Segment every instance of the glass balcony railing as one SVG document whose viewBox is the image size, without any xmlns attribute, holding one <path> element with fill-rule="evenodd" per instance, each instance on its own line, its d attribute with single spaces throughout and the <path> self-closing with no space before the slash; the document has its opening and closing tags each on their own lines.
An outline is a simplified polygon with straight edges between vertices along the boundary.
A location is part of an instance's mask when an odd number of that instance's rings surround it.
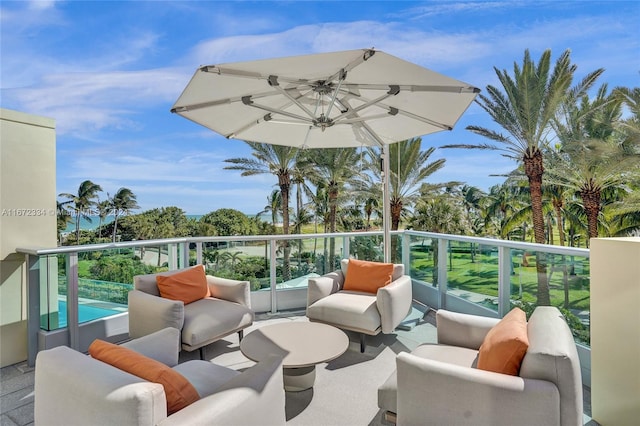
<svg viewBox="0 0 640 426">
<path fill-rule="evenodd" d="M 127 312 L 127 294 L 133 287 L 133 276 L 171 270 L 202 263 L 210 275 L 251 281 L 253 308 L 258 312 L 305 307 L 307 279 L 339 268 L 340 260 L 351 256 L 361 259 L 383 261 L 382 235 L 379 231 L 354 233 L 186 238 L 62 247 L 40 250 L 20 249 L 30 257 L 29 292 L 39 300 L 32 308 L 40 319 L 38 326 L 43 332 L 68 328 L 72 336 L 85 323 Z M 530 313 L 539 304 L 550 304 L 561 309 L 568 321 L 577 343 L 589 347 L 589 251 L 585 249 L 540 245 L 509 241 L 411 231 L 392 233 L 392 257 L 396 263 L 403 263 L 412 280 L 415 300 L 428 306 L 497 317 L 501 317 L 515 305 Z"/>
</svg>

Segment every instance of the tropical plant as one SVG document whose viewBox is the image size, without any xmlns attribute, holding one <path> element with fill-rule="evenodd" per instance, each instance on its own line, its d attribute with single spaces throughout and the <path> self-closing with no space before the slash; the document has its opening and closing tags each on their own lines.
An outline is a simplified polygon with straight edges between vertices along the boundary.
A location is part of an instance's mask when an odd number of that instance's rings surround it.
<svg viewBox="0 0 640 426">
<path fill-rule="evenodd" d="M 238 170 L 242 172 L 240 176 L 251 176 L 261 174 L 272 174 L 277 177 L 282 199 L 282 224 L 283 234 L 289 234 L 289 201 L 292 176 L 299 150 L 293 147 L 251 142 L 245 142 L 253 149 L 252 156 L 255 158 L 234 158 L 225 160 L 225 162 L 233 164 L 224 168 L 228 170 Z M 287 239 L 285 245 L 283 263 L 283 279 L 286 281 L 290 279 L 290 250 Z"/>
<path fill-rule="evenodd" d="M 637 166 L 640 154 L 629 150 L 629 140 L 624 133 L 616 131 L 622 116 L 622 100 L 615 94 L 607 94 L 607 84 L 600 87 L 593 101 L 586 94 L 577 99 L 568 98 L 554 121 L 554 129 L 561 143 L 558 150 L 550 153 L 549 182 L 573 190 L 580 196 L 587 219 L 589 239 L 599 236 L 599 226 L 603 221 L 601 215 L 606 198 L 607 193 L 615 198 L 620 189 L 629 192 L 628 182 L 638 178 L 640 170 Z M 610 196 L 608 202 L 612 201 Z"/>
<path fill-rule="evenodd" d="M 541 244 L 545 243 L 545 224 L 542 206 L 542 185 L 544 169 L 543 152 L 547 149 L 550 126 L 560 105 L 564 102 L 570 91 L 574 94 L 581 94 L 587 91 L 605 70 L 599 69 L 588 74 L 585 78 L 572 89 L 571 86 L 577 66 L 571 63 L 569 49 L 562 53 L 551 71 L 551 50 L 544 51 L 537 64 L 531 59 L 530 53 L 526 49 L 522 66 L 514 63 L 513 77 L 505 70 L 494 69 L 503 89 L 491 85 L 487 86 L 488 96 L 480 94 L 476 102 L 490 115 L 494 122 L 507 131 L 507 135 L 479 126 L 468 126 L 467 129 L 492 141 L 497 144 L 457 144 L 444 146 L 447 148 L 464 148 L 487 149 L 500 151 L 505 156 L 523 164 L 530 188 L 531 210 L 535 241 Z M 537 297 L 539 305 L 550 305 L 549 289 L 546 274 L 546 264 L 543 254 L 538 254 L 537 259 L 538 285 Z"/>
<path fill-rule="evenodd" d="M 112 241 L 115 242 L 117 233 L 118 221 L 119 217 L 124 214 L 129 214 L 133 210 L 139 208 L 135 194 L 128 188 L 120 187 L 111 199 L 110 204 L 114 218 L 113 225 Z"/>
<path fill-rule="evenodd" d="M 69 200 L 59 204 L 68 208 L 75 216 L 75 222 L 76 244 L 80 244 L 80 222 L 82 217 L 90 223 L 92 222 L 91 213 L 91 208 L 97 205 L 98 192 L 102 191 L 101 185 L 96 184 L 89 180 L 85 180 L 80 185 L 76 194 L 68 193 L 60 193 L 59 197 L 67 198 Z"/>
<path fill-rule="evenodd" d="M 272 225 L 276 226 L 277 220 L 278 212 L 282 210 L 282 196 L 280 190 L 273 190 L 267 198 L 267 203 L 263 209 L 263 210 L 256 214 L 257 217 L 265 213 L 271 213 L 271 221 Z"/>
<path fill-rule="evenodd" d="M 337 214 L 339 207 L 346 198 L 348 189 L 360 172 L 357 166 L 360 157 L 355 148 L 334 148 L 330 149 L 315 149 L 313 155 L 306 156 L 300 164 L 300 169 L 305 171 L 310 180 L 314 185 L 325 187 L 327 196 L 329 213 L 329 232 L 334 234 L 337 230 Z M 330 239 L 329 258 L 331 264 L 335 256 L 335 238 Z"/>
</svg>

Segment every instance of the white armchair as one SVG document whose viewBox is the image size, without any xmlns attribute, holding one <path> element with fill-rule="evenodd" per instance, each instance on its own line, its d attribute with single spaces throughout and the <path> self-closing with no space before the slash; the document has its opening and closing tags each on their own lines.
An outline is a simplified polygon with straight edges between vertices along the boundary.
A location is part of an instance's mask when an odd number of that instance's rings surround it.
<svg viewBox="0 0 640 426">
<path fill-rule="evenodd" d="M 186 305 L 182 302 L 161 297 L 156 280 L 157 275 L 169 276 L 188 269 L 188 268 L 156 274 L 139 275 L 134 277 L 134 290 L 130 291 L 128 296 L 129 312 L 129 334 L 131 338 L 138 338 L 167 327 L 172 327 L 181 330 L 182 349 L 190 352 L 200 348 L 200 356 L 203 360 L 202 348 L 230 334 L 237 332 L 241 341 L 243 334 L 243 330 L 253 324 L 254 314 L 251 308 L 249 282 L 226 279 L 207 275 L 206 278 L 211 297 L 206 297 Z"/>
<path fill-rule="evenodd" d="M 500 320 L 439 310 L 437 314 L 438 344 L 422 344 L 410 353 L 400 353 L 397 358 L 397 369 L 378 390 L 378 406 L 385 411 L 387 420 L 397 420 L 397 425 L 546 425 L 579 426 L 583 424 L 582 413 L 583 408 L 581 371 L 576 347 L 570 330 L 558 308 L 545 306 L 536 308 L 526 325 L 529 344 L 517 376 L 477 368 L 479 349 L 486 335 Z"/>
<path fill-rule="evenodd" d="M 276 355 L 271 356 L 242 372 L 227 368 L 207 361 L 195 360 L 177 364 L 180 347 L 180 334 L 177 329 L 168 328 L 124 344 L 128 348 L 171 367 L 186 379 L 196 390 L 200 399 L 168 416 L 166 394 L 162 384 L 150 382 L 103 362 L 64 346 L 38 352 L 35 370 L 35 426 L 55 425 L 149 425 L 281 425 L 285 425 L 285 397 L 282 372 L 282 358 Z"/>
<path fill-rule="evenodd" d="M 395 329 L 407 316 L 411 310 L 412 298 L 412 286 L 410 277 L 404 274 L 404 264 L 395 264 L 393 268 L 392 282 L 378 289 L 376 294 L 365 292 L 345 290 L 343 289 L 350 259 L 342 259 L 341 264 L 341 269 L 316 278 L 309 278 L 306 314 L 310 321 L 322 322 L 343 329 L 360 333 L 360 351 L 364 352 L 366 344 L 366 335 L 388 334 L 393 333 Z"/>
</svg>

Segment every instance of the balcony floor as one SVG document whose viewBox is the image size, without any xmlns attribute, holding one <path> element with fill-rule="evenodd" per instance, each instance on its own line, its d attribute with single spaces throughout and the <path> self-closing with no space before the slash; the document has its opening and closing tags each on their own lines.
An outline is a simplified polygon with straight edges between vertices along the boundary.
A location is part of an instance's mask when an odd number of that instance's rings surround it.
<svg viewBox="0 0 640 426">
<path fill-rule="evenodd" d="M 410 351 L 421 343 L 436 342 L 435 316 L 433 311 L 429 311 L 419 323 L 410 331 L 399 330 L 393 335 L 368 336 L 365 354 L 359 353 L 359 336 L 349 332 L 350 346 L 346 353 L 331 362 L 318 365 L 314 389 L 300 392 L 286 392 L 286 416 L 288 425 L 350 425 L 388 426 L 377 406 L 377 389 L 395 368 L 395 356 L 402 351 Z M 33 424 L 33 398 L 34 370 L 22 363 L 0 369 L 0 426 L 28 425 Z M 244 357 L 239 350 L 237 333 L 206 347 L 205 358 L 216 363 L 238 370 L 250 367 L 254 363 Z M 275 314 L 258 314 L 254 324 L 245 334 L 260 326 L 283 321 L 307 321 L 303 311 Z M 590 391 L 584 388 L 584 425 L 598 426 L 591 418 Z M 180 362 L 199 358 L 198 350 L 190 353 L 183 351 L 180 356 Z"/>
</svg>

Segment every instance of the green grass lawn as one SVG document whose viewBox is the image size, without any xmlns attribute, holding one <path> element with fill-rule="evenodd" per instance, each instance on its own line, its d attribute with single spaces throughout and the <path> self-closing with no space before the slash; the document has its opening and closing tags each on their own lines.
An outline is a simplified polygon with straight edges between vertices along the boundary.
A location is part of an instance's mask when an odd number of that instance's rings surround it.
<svg viewBox="0 0 640 426">
<path fill-rule="evenodd" d="M 478 252 L 472 257 L 471 252 L 458 250 L 447 254 L 448 273 L 447 278 L 449 288 L 471 292 L 492 297 L 498 297 L 498 258 L 496 252 Z M 588 262 L 583 259 L 572 259 L 566 256 L 548 255 L 547 276 L 551 276 L 549 284 L 552 306 L 565 307 L 565 283 L 568 289 L 567 308 L 575 310 L 589 310 L 590 303 L 589 298 Z M 512 299 L 535 304 L 537 297 L 537 277 L 534 254 L 527 256 L 528 266 L 523 266 L 522 255 L 513 255 L 512 260 L 511 291 Z M 433 282 L 434 260 L 430 248 L 418 247 L 412 247 L 411 258 L 411 271 L 413 277 L 429 282 Z"/>
</svg>

